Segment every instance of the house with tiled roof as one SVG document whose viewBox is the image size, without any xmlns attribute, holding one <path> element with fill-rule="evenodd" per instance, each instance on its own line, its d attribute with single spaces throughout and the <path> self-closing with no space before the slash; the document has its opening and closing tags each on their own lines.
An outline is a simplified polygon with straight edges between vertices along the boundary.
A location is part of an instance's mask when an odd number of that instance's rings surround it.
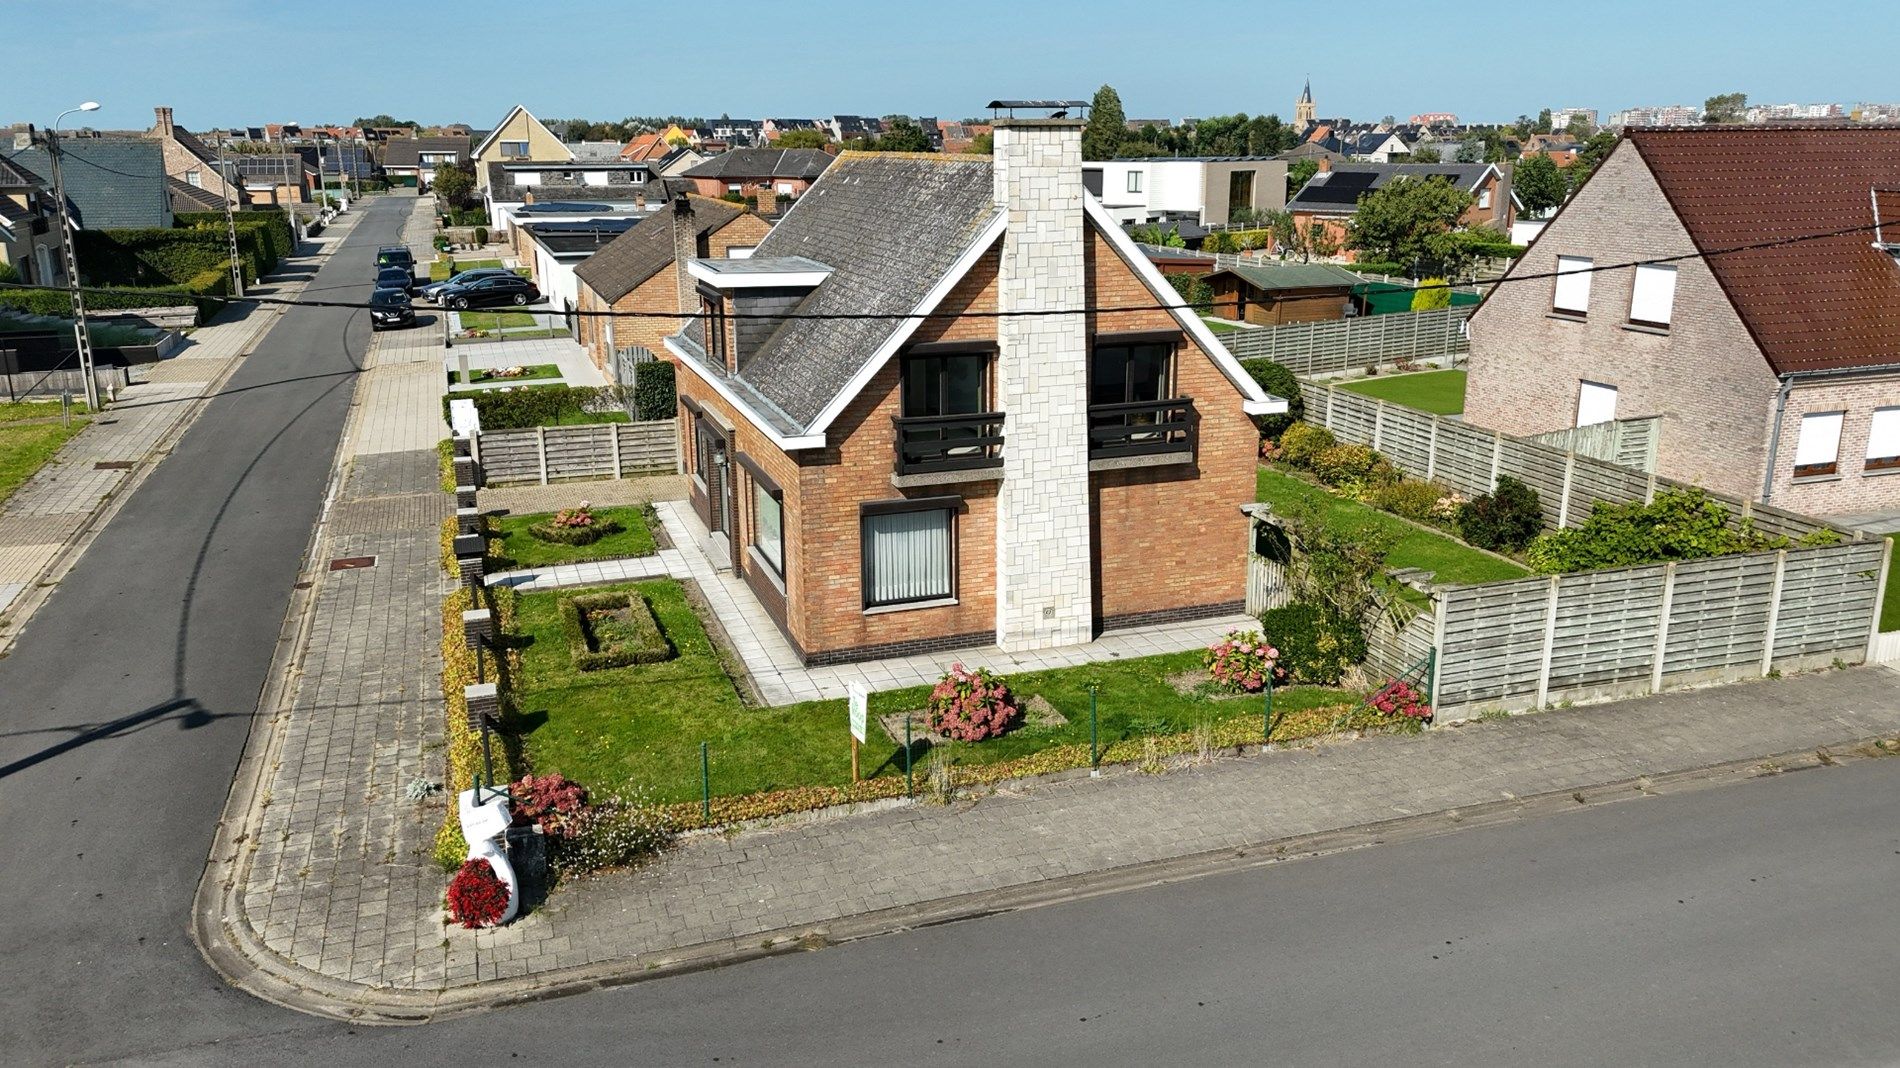
<svg viewBox="0 0 1900 1068">
<path fill-rule="evenodd" d="M 59 139 L 65 192 L 73 225 L 80 229 L 167 228 L 173 227 L 172 190 L 168 184 L 163 151 L 157 141 L 136 137 L 68 137 Z M 0 144 L 0 156 L 28 174 L 45 189 L 53 188 L 51 162 L 44 148 L 15 149 Z"/>
<path fill-rule="evenodd" d="M 426 188 L 433 183 L 436 169 L 470 162 L 472 158 L 471 140 L 466 136 L 441 135 L 397 137 L 387 140 L 382 147 L 382 166 L 390 182 Z"/>
<path fill-rule="evenodd" d="M 692 181 L 698 193 L 710 197 L 736 196 L 752 202 L 763 192 L 771 192 L 782 198 L 798 198 L 832 162 L 833 156 L 821 149 L 761 149 L 737 149 L 713 156 L 680 173 L 680 177 Z"/>
<path fill-rule="evenodd" d="M 993 643 L 1015 652 L 1086 643 L 1104 629 L 1237 612 L 1244 600 L 1248 523 L 1240 508 L 1253 499 L 1257 433 L 1250 417 L 1286 408 L 1258 387 L 1083 185 L 1079 120 L 998 119 L 994 156 L 845 152 L 746 259 L 692 258 L 688 269 L 700 314 L 664 343 L 677 361 L 682 449 L 699 536 L 718 565 L 743 579 L 805 663 L 832 663 Z"/>
<path fill-rule="evenodd" d="M 489 183 L 492 163 L 569 162 L 575 159 L 573 151 L 566 146 L 559 137 L 522 105 L 515 105 L 497 126 L 480 139 L 472 150 L 478 188 L 486 192 Z"/>
<path fill-rule="evenodd" d="M 155 123 L 144 135 L 160 145 L 164 158 L 166 175 L 189 186 L 204 189 L 214 198 L 230 198 L 238 205 L 245 203 L 242 193 L 221 167 L 216 153 L 194 134 L 175 123 L 172 108 L 168 106 L 154 107 Z"/>
<path fill-rule="evenodd" d="M 1318 170 L 1284 207 L 1303 231 L 1317 224 L 1328 232 L 1335 244 L 1344 247 L 1349 223 L 1362 197 L 1397 180 L 1443 180 L 1472 197 L 1472 205 L 1460 221 L 1465 228 L 1492 230 L 1507 236 L 1516 213 L 1508 169 L 1486 163 L 1337 163 L 1327 156 L 1318 156 Z M 1349 260 L 1355 258 L 1349 250 L 1343 254 Z"/>
<path fill-rule="evenodd" d="M 63 276 L 56 206 L 46 184 L 24 168 L 0 158 L 0 265 L 11 267 L 21 281 L 31 284 L 56 284 Z"/>
<path fill-rule="evenodd" d="M 1627 418 L 1661 417 L 1656 473 L 1742 497 L 1817 515 L 1856 515 L 1900 509 L 1900 444 L 1900 167 L 1900 127 L 1777 124 L 1631 129 L 1472 315 L 1466 421 L 1512 434 L 1533 434 Z"/>
</svg>

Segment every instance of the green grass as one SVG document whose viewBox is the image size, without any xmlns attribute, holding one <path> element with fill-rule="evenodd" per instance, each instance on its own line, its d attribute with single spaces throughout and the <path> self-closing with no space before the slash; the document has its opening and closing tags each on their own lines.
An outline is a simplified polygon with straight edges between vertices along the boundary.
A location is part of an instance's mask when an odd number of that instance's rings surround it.
<svg viewBox="0 0 1900 1068">
<path fill-rule="evenodd" d="M 504 266 L 499 259 L 457 260 L 450 258 L 438 258 L 430 263 L 430 280 L 436 282 L 444 281 L 462 271 L 489 268 L 499 268 Z M 525 273 L 518 270 L 517 273 Z"/>
<path fill-rule="evenodd" d="M 508 311 L 497 312 L 470 311 L 459 313 L 463 329 L 492 330 L 534 327 L 538 322 L 534 315 L 526 312 Z"/>
<path fill-rule="evenodd" d="M 807 785 L 845 785 L 850 778 L 850 746 L 844 700 L 816 701 L 765 709 L 744 706 L 679 584 L 663 580 L 633 584 L 649 601 L 679 656 L 670 662 L 583 673 L 572 668 L 557 609 L 560 590 L 521 596 L 517 618 L 523 665 L 514 690 L 530 762 L 538 774 L 559 772 L 601 794 L 641 786 L 653 802 L 695 801 L 700 795 L 699 742 L 709 743 L 712 793 L 723 797 Z M 1169 675 L 1201 668 L 1198 651 L 1009 676 L 1019 697 L 1040 694 L 1070 721 L 1053 731 L 1022 729 L 984 743 L 956 747 L 960 763 L 983 764 L 1025 756 L 1051 746 L 1089 743 L 1089 680 L 1098 681 L 1100 741 L 1104 744 L 1145 734 L 1190 730 L 1208 718 L 1247 714 L 1259 708 L 1255 699 L 1218 700 L 1177 692 L 1166 680 Z M 903 775 L 903 751 L 873 719 L 860 758 L 865 777 Z M 1318 687 L 1291 687 L 1275 691 L 1275 714 L 1352 702 L 1354 695 Z M 872 715 L 922 709 L 928 688 L 916 687 L 873 694 Z"/>
<path fill-rule="evenodd" d="M 56 400 L 0 402 L 0 425 L 22 421 L 57 417 L 61 415 L 61 402 Z M 89 411 L 83 403 L 76 401 L 70 406 L 75 417 L 86 415 Z"/>
<path fill-rule="evenodd" d="M 562 378 L 562 374 L 557 364 L 535 364 L 525 366 L 526 374 L 510 378 L 497 378 L 493 371 L 484 369 L 470 369 L 471 383 L 498 382 L 508 382 L 513 383 Z M 457 380 L 457 372 L 450 372 L 450 383 L 455 384 Z"/>
<path fill-rule="evenodd" d="M 1463 412 L 1467 373 L 1463 370 L 1442 370 L 1380 377 L 1343 384 L 1341 388 L 1364 395 L 1443 415 L 1457 414 Z"/>
<path fill-rule="evenodd" d="M 1435 533 L 1360 503 L 1334 495 L 1322 487 L 1264 466 L 1257 474 L 1258 499 L 1272 504 L 1282 514 L 1301 501 L 1318 503 L 1328 526 L 1344 534 L 1368 529 L 1390 531 L 1397 539 L 1387 559 L 1392 569 L 1418 568 L 1434 572 L 1437 583 L 1470 584 L 1529 576 L 1529 570 L 1466 545 L 1450 536 Z"/>
<path fill-rule="evenodd" d="M 655 541 L 642 509 L 638 507 L 593 508 L 596 518 L 617 523 L 622 530 L 585 545 L 571 545 L 542 541 L 529 533 L 529 526 L 551 519 L 551 513 L 508 515 L 496 521 L 499 537 L 490 552 L 501 557 L 502 566 L 514 568 L 538 567 L 589 560 L 649 556 L 656 551 Z M 575 487 L 575 503 L 585 496 L 584 487 Z"/>
<path fill-rule="evenodd" d="M 1880 620 L 1880 632 L 1900 631 L 1900 560 L 1890 559 L 1882 604 L 1882 610 Z"/>
<path fill-rule="evenodd" d="M 32 425 L 0 425 L 0 503 L 4 501 L 43 466 L 55 456 L 61 446 L 84 426 L 87 419 L 75 416 L 70 427 L 58 422 Z M 38 418 L 4 410 L 26 407 L 39 407 L 42 401 L 29 405 L 0 405 L 0 424 L 15 422 L 21 418 Z M 58 402 L 51 402 L 53 411 L 49 414 L 58 414 Z"/>
<path fill-rule="evenodd" d="M 1240 328 L 1230 321 L 1225 321 L 1203 315 L 1202 319 L 1209 329 L 1218 334 L 1237 332 Z"/>
</svg>

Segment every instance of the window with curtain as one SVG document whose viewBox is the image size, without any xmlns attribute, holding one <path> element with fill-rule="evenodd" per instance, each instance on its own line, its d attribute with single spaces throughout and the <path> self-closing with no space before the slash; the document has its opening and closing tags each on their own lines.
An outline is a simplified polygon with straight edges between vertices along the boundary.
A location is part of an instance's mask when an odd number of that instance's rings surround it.
<svg viewBox="0 0 1900 1068">
<path fill-rule="evenodd" d="M 1559 256 L 1557 260 L 1557 272 L 1553 300 L 1553 310 L 1581 316 L 1587 314 L 1592 276 L 1589 272 L 1594 260 L 1587 257 Z"/>
<path fill-rule="evenodd" d="M 499 146 L 502 157 L 507 158 L 526 158 L 529 154 L 528 141 L 502 141 Z"/>
<path fill-rule="evenodd" d="M 1794 478 L 1832 475 L 1837 472 L 1839 442 L 1844 412 L 1808 413 L 1802 417 L 1794 462 Z"/>
<path fill-rule="evenodd" d="M 1875 408 L 1871 419 L 1864 466 L 1866 470 L 1879 470 L 1900 468 L 1900 406 Z"/>
<path fill-rule="evenodd" d="M 1635 269 L 1629 320 L 1635 324 L 1663 327 L 1669 326 L 1672 315 L 1677 273 L 1676 268 L 1670 265 L 1639 265 Z"/>
<path fill-rule="evenodd" d="M 921 417 L 978 414 L 989 410 L 987 380 L 990 357 L 988 353 L 956 353 L 908 356 L 904 361 L 902 408 L 904 417 Z"/>
<path fill-rule="evenodd" d="M 1146 342 L 1132 344 L 1100 343 L 1094 348 L 1090 384 L 1090 404 L 1112 404 L 1161 401 L 1171 396 L 1171 370 L 1174 345 L 1168 342 Z"/>
<path fill-rule="evenodd" d="M 948 507 L 866 514 L 862 521 L 864 601 L 867 608 L 950 598 L 954 593 L 952 547 L 953 512 Z"/>
<path fill-rule="evenodd" d="M 754 509 L 753 520 L 753 547 L 779 577 L 783 578 L 785 572 L 783 526 L 783 508 L 781 495 L 754 479 L 753 484 Z"/>
</svg>

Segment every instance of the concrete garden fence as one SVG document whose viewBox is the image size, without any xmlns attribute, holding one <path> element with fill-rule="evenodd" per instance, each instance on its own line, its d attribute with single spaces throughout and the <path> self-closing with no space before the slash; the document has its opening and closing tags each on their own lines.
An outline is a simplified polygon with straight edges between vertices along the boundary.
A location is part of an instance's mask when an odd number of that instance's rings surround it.
<svg viewBox="0 0 1900 1068">
<path fill-rule="evenodd" d="M 632 423 L 612 423 L 491 431 L 478 433 L 471 447 L 488 484 L 550 483 L 563 481 L 609 479 L 636 475 L 671 474 L 678 470 L 676 421 L 664 420 Z"/>
<path fill-rule="evenodd" d="M 1530 436 L 1529 440 L 1588 457 L 1647 472 L 1655 471 L 1661 428 L 1661 416 L 1622 419 Z"/>
<path fill-rule="evenodd" d="M 1463 326 L 1472 308 L 1454 307 L 1423 312 L 1368 316 L 1329 321 L 1235 330 L 1219 336 L 1231 353 L 1239 359 L 1269 358 L 1301 376 L 1334 374 L 1375 365 L 1390 365 L 1402 360 L 1443 360 L 1469 351 Z"/>
</svg>

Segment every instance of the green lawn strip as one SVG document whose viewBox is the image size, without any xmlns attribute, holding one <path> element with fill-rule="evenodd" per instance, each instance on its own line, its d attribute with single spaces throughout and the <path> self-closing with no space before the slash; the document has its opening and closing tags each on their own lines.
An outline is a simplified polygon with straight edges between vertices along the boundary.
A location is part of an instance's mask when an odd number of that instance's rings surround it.
<svg viewBox="0 0 1900 1068">
<path fill-rule="evenodd" d="M 1465 370 L 1441 370 L 1371 378 L 1342 384 L 1342 389 L 1441 415 L 1459 414 L 1463 411 L 1467 377 Z"/>
<path fill-rule="evenodd" d="M 0 503 L 4 501 L 55 456 L 61 446 L 85 425 L 86 419 L 74 418 L 70 427 L 61 423 L 39 424 L 24 426 L 0 426 Z"/>
<path fill-rule="evenodd" d="M 1241 329 L 1232 322 L 1222 320 L 1207 316 L 1202 316 L 1203 321 L 1214 333 L 1231 333 Z"/>
<path fill-rule="evenodd" d="M 57 400 L 43 400 L 0 403 L 0 425 L 29 420 L 55 418 L 61 416 L 61 402 Z M 83 403 L 75 401 L 70 407 L 75 417 L 86 415 L 89 411 Z"/>
<path fill-rule="evenodd" d="M 708 742 L 712 792 L 719 797 L 812 785 L 845 786 L 850 778 L 850 746 L 844 700 L 815 701 L 764 709 L 744 706 L 703 629 L 676 582 L 661 580 L 632 585 L 647 597 L 679 656 L 664 663 L 583 673 L 573 669 L 556 607 L 561 590 L 521 596 L 518 617 L 523 665 L 515 690 L 529 758 L 537 775 L 558 771 L 601 795 L 639 788 L 655 803 L 694 801 L 700 797 L 700 742 Z M 1008 676 L 1019 699 L 1039 693 L 1070 721 L 1051 731 L 1021 729 L 997 739 L 954 747 L 960 764 L 985 764 L 1022 757 L 1053 746 L 1089 744 L 1089 680 L 1099 682 L 1099 737 L 1102 745 L 1147 734 L 1190 730 L 1207 719 L 1259 715 L 1260 698 L 1221 700 L 1177 692 L 1165 679 L 1174 673 L 1202 670 L 1198 651 Z M 887 737 L 874 717 L 885 713 L 921 710 L 929 689 L 916 687 L 872 695 L 873 722 L 859 758 L 864 776 L 903 776 L 903 746 Z M 1324 688 L 1294 687 L 1275 692 L 1275 715 L 1354 702 L 1357 695 Z"/>
<path fill-rule="evenodd" d="M 531 313 L 511 311 L 493 312 L 467 311 L 460 313 L 461 325 L 465 329 L 495 330 L 518 327 L 524 328 L 536 326 L 538 322 Z"/>
<path fill-rule="evenodd" d="M 1880 631 L 1885 632 L 1900 630 L 1900 560 L 1890 560 L 1889 564 L 1880 620 Z"/>
<path fill-rule="evenodd" d="M 506 515 L 494 521 L 498 534 L 490 550 L 498 565 L 507 568 L 527 568 L 590 560 L 650 556 L 656 551 L 655 541 L 641 507 L 593 508 L 597 520 L 616 522 L 622 530 L 585 545 L 572 545 L 543 541 L 533 536 L 528 528 L 551 518 L 552 513 Z M 585 487 L 575 486 L 576 504 L 585 496 Z"/>
<path fill-rule="evenodd" d="M 1324 488 L 1264 466 L 1257 474 L 1258 499 L 1272 504 L 1282 514 L 1298 501 L 1317 501 L 1324 509 L 1325 522 L 1335 530 L 1346 533 L 1368 529 L 1391 530 L 1398 539 L 1387 559 L 1390 568 L 1417 568 L 1432 571 L 1438 583 L 1471 584 L 1529 576 L 1529 570 L 1471 547 L 1450 536 L 1434 532 L 1368 506 L 1330 493 Z"/>
<path fill-rule="evenodd" d="M 512 383 L 561 378 L 563 374 L 557 364 L 534 364 L 525 366 L 526 374 L 504 378 L 497 377 L 494 370 L 486 369 L 470 369 L 471 384 L 489 382 L 507 382 Z M 457 372 L 450 372 L 450 383 L 455 384 L 457 377 Z"/>
</svg>

